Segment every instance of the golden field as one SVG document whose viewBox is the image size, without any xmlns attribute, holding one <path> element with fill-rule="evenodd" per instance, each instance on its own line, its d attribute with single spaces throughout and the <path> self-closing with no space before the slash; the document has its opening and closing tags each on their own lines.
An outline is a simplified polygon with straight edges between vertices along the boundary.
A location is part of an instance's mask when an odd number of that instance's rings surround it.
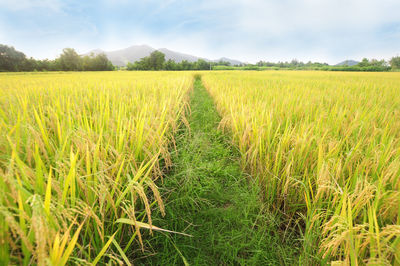
<svg viewBox="0 0 400 266">
<path fill-rule="evenodd" d="M 322 258 L 322 262 L 335 262 L 355 265 L 360 264 L 387 265 L 400 264 L 400 73 L 345 73 L 304 71 L 232 72 L 214 72 L 203 75 L 203 82 L 213 98 L 222 118 L 220 126 L 232 132 L 232 141 L 240 150 L 243 168 L 258 180 L 264 191 L 264 197 L 274 211 L 286 216 L 287 227 L 300 227 L 303 232 L 303 248 L 301 261 L 309 265 L 315 256 Z"/>
<path fill-rule="evenodd" d="M 152 224 L 152 211 L 158 209 L 164 214 L 164 205 L 158 187 L 163 185 L 159 180 L 172 164 L 170 151 L 179 125 L 187 120 L 183 116 L 189 112 L 189 98 L 195 76 L 200 75 L 222 118 L 219 126 L 226 131 L 240 152 L 241 166 L 262 188 L 262 197 L 272 214 L 283 218 L 282 238 L 289 231 L 295 231 L 301 244 L 299 264 L 400 265 L 400 73 L 368 73 L 305 71 L 275 71 L 129 72 L 36 73 L 0 73 L 0 264 L 50 264 L 54 265 L 98 263 L 129 264 L 134 252 L 143 248 L 142 233 L 161 229 Z"/>
<path fill-rule="evenodd" d="M 187 92 L 191 88 L 193 78 L 190 74 L 159 72 L 104 72 L 88 73 L 17 74 L 0 74 L 0 257 L 3 264 L 42 264 L 62 265 L 69 263 L 96 263 L 104 256 L 115 263 L 129 263 L 126 253 L 131 249 L 140 249 L 141 230 L 157 230 L 151 222 L 151 207 L 156 204 L 163 212 L 163 204 L 154 180 L 161 176 L 161 167 L 167 167 L 171 164 L 168 146 L 187 103 Z M 129 236 L 122 249 L 119 244 Z"/>
</svg>

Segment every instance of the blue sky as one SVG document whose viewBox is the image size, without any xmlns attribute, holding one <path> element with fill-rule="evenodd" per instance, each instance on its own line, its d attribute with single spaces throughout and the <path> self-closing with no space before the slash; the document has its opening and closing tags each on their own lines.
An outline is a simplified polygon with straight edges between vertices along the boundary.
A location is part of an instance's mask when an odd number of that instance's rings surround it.
<svg viewBox="0 0 400 266">
<path fill-rule="evenodd" d="M 334 63 L 347 59 L 359 60 L 363 57 L 385 59 L 400 54 L 400 0 L 226 0 L 184 0 L 167 0 L 163 1 L 151 0 L 134 1 L 122 0 L 79 1 L 43 0 L 0 0 L 0 43 L 10 45 L 30 56 L 37 58 L 54 58 L 66 47 L 73 47 L 81 54 L 93 49 L 114 50 L 124 48 L 136 44 L 147 44 L 155 48 L 166 48 L 212 59 L 224 56 L 250 62 L 261 60 L 275 61 L 296 59 L 304 61 L 319 61 Z"/>
</svg>

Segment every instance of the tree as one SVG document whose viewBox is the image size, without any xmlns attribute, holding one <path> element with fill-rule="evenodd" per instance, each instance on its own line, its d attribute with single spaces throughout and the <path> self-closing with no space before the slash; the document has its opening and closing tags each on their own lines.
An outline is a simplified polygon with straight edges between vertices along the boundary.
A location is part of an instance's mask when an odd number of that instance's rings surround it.
<svg viewBox="0 0 400 266">
<path fill-rule="evenodd" d="M 43 59 L 45 60 L 37 60 L 37 70 L 40 71 L 52 71 L 57 70 L 55 66 L 55 61 L 53 60 Z"/>
<path fill-rule="evenodd" d="M 231 65 L 231 63 L 227 61 L 223 61 L 222 59 L 218 61 L 216 65 L 220 65 L 229 66 Z"/>
<path fill-rule="evenodd" d="M 126 69 L 129 70 L 135 70 L 135 67 L 134 69 L 135 65 L 135 64 L 131 62 L 128 62 L 126 66 Z"/>
<path fill-rule="evenodd" d="M 359 67 L 366 67 L 370 65 L 368 64 L 370 64 L 368 59 L 367 58 L 363 58 L 362 61 L 357 64 Z"/>
<path fill-rule="evenodd" d="M 24 70 L 24 66 L 26 58 L 25 54 L 14 49 L 14 47 L 4 45 L 0 44 L 0 71 L 19 71 Z"/>
<path fill-rule="evenodd" d="M 385 67 L 387 66 L 387 62 L 384 60 L 371 59 L 369 63 L 370 66 L 379 67 Z"/>
<path fill-rule="evenodd" d="M 152 52 L 149 57 L 149 63 L 150 69 L 155 70 L 161 70 L 163 67 L 165 60 L 165 54 L 161 52 L 156 50 L 157 51 Z"/>
<path fill-rule="evenodd" d="M 95 57 L 93 59 L 94 63 L 93 70 L 97 71 L 112 70 L 114 69 L 114 67 L 111 62 L 112 61 L 109 61 L 107 57 L 104 53 L 100 53 Z"/>
<path fill-rule="evenodd" d="M 153 51 L 149 56 L 143 58 L 139 61 L 137 61 L 133 63 L 128 63 L 127 65 L 127 69 L 130 70 L 159 70 L 163 69 L 165 61 L 165 55 L 161 52 L 157 51 Z"/>
<path fill-rule="evenodd" d="M 39 64 L 40 60 L 36 60 L 31 57 L 32 58 L 27 59 L 26 57 L 21 67 L 19 70 L 26 71 L 38 71 L 39 69 Z"/>
<path fill-rule="evenodd" d="M 177 66 L 175 62 L 176 61 L 174 61 L 171 59 L 169 59 L 169 60 L 165 62 L 164 67 L 165 70 L 177 70 Z"/>
<path fill-rule="evenodd" d="M 291 67 L 297 67 L 299 65 L 299 61 L 296 59 L 292 59 L 289 65 Z"/>
<path fill-rule="evenodd" d="M 202 59 L 198 59 L 198 61 L 196 63 L 196 69 L 201 70 L 206 70 L 210 69 L 210 64 L 206 61 Z"/>
<path fill-rule="evenodd" d="M 73 48 L 64 48 L 62 53 L 59 58 L 59 62 L 62 70 L 67 71 L 78 71 L 82 69 L 81 64 L 81 58 Z"/>
<path fill-rule="evenodd" d="M 26 58 L 25 54 L 16 50 L 12 47 L 0 44 L 0 71 L 58 71 L 62 70 L 67 71 L 78 71 L 82 70 L 97 71 L 113 70 L 115 68 L 104 53 L 96 55 L 92 54 L 82 57 L 78 55 L 74 49 L 70 48 L 65 48 L 59 58 L 52 60 L 44 59 L 46 60 L 37 60 L 33 58 Z"/>
<path fill-rule="evenodd" d="M 87 71 L 98 71 L 113 70 L 113 68 L 114 68 L 112 64 L 104 53 L 101 53 L 95 56 L 92 52 L 92 54 L 84 56 L 81 60 L 81 66 L 82 70 Z"/>
<path fill-rule="evenodd" d="M 400 56 L 395 56 L 397 57 L 392 57 L 390 61 L 389 62 L 392 69 L 400 69 Z"/>
<path fill-rule="evenodd" d="M 180 64 L 182 68 L 182 70 L 190 70 L 192 69 L 192 65 L 189 61 L 185 60 L 182 60 Z"/>
</svg>

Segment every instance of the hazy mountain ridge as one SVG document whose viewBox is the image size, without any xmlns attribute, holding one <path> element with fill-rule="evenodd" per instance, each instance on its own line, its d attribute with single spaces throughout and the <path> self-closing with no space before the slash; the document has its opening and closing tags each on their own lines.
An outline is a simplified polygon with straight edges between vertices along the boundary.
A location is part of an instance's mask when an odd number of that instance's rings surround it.
<svg viewBox="0 0 400 266">
<path fill-rule="evenodd" d="M 162 48 L 157 50 L 165 54 L 165 60 L 167 61 L 171 59 L 172 60 L 178 63 L 179 63 L 184 60 L 186 60 L 190 62 L 194 62 L 198 60 L 199 59 L 203 59 L 207 61 L 209 60 L 191 55 L 173 51 L 165 48 Z"/>
<path fill-rule="evenodd" d="M 178 63 L 183 62 L 181 61 L 186 60 L 190 62 L 194 62 L 200 59 L 210 62 L 226 61 L 231 63 L 231 65 L 239 65 L 244 63 L 237 60 L 231 59 L 224 57 L 216 60 L 212 60 L 183 53 L 178 52 L 174 51 L 164 48 L 156 49 L 147 45 L 134 45 L 127 48 L 113 51 L 104 51 L 100 49 L 96 49 L 89 52 L 84 55 L 87 55 L 92 53 L 96 55 L 100 53 L 105 53 L 108 58 L 114 65 L 119 66 L 126 66 L 127 62 L 132 62 L 138 61 L 142 58 L 150 55 L 152 52 L 157 50 L 165 54 L 165 59 L 166 61 L 170 59 Z"/>
<path fill-rule="evenodd" d="M 147 45 L 135 45 L 127 48 L 113 51 L 104 51 L 100 49 L 96 49 L 86 54 L 92 54 L 105 53 L 108 58 L 113 64 L 113 65 L 120 66 L 124 66 L 129 62 L 133 62 L 138 61 L 142 58 L 147 56 L 152 52 L 157 50 Z"/>
<path fill-rule="evenodd" d="M 347 66 L 345 65 L 349 66 L 353 66 L 358 64 L 359 62 L 360 61 L 350 60 L 346 60 L 344 61 L 339 63 L 334 66 Z"/>
<path fill-rule="evenodd" d="M 218 61 L 230 62 L 231 65 L 240 65 L 245 63 L 242 62 L 237 60 L 224 57 L 221 58 L 217 60 L 213 60 L 213 62 L 220 62 Z"/>
</svg>

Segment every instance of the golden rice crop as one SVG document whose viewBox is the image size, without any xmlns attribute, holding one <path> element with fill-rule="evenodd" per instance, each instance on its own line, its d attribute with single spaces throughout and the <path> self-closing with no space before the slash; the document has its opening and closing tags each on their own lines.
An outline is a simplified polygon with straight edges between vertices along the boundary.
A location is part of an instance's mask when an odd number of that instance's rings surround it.
<svg viewBox="0 0 400 266">
<path fill-rule="evenodd" d="M 305 223 L 303 262 L 311 264 L 310 258 L 316 255 L 324 261 L 339 261 L 353 265 L 370 263 L 382 265 L 400 262 L 400 73 L 344 73 L 322 72 L 280 72 L 211 72 L 202 76 L 205 85 L 215 100 L 217 107 L 223 118 L 221 126 L 232 131 L 233 142 L 238 146 L 242 157 L 242 166 L 259 180 L 264 189 L 264 197 L 276 211 L 282 211 L 288 216 L 288 220 L 301 216 Z"/>
<path fill-rule="evenodd" d="M 104 258 L 119 263 L 129 264 L 126 251 L 140 248 L 142 230 L 156 230 L 151 221 L 151 207 L 157 204 L 163 212 L 163 204 L 154 180 L 161 174 L 160 160 L 167 167 L 170 163 L 167 146 L 187 103 L 187 93 L 192 83 L 192 76 L 187 73 L 149 72 L 144 73 L 108 72 L 101 73 L 5 74 L 0 76 L 0 264 L 58 264 L 91 262 L 95 264 Z"/>
</svg>

